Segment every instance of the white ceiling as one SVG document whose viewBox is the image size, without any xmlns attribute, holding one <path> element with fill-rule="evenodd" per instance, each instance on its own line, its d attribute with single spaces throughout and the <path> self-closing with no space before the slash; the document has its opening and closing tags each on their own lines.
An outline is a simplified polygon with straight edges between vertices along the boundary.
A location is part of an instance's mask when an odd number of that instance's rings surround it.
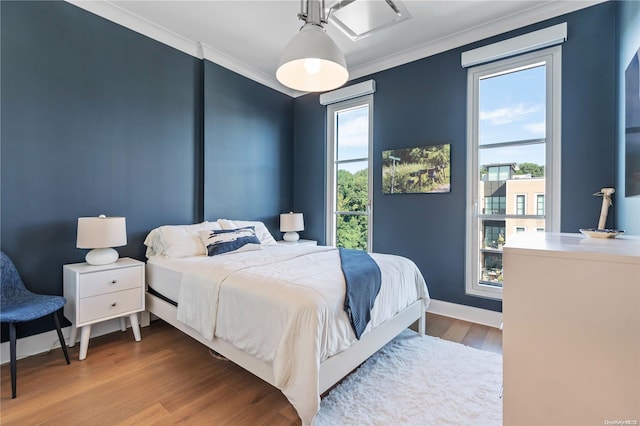
<svg viewBox="0 0 640 426">
<path fill-rule="evenodd" d="M 293 96 L 300 95 L 279 84 L 275 78 L 275 73 L 282 49 L 298 31 L 302 24 L 297 17 L 300 7 L 299 0 L 217 0 L 213 1 L 167 0 L 114 0 L 108 1 L 66 0 L 71 3 L 195 56 L 208 59 L 270 87 Z M 351 79 L 366 75 L 460 46 L 536 22 L 596 4 L 603 0 L 542 1 L 538 0 L 458 0 L 450 1 L 404 0 L 403 4 L 411 15 L 410 19 L 384 29 L 365 38 L 354 41 L 329 22 L 325 30 L 345 53 Z M 333 0 L 326 0 L 327 8 L 332 4 Z"/>
</svg>

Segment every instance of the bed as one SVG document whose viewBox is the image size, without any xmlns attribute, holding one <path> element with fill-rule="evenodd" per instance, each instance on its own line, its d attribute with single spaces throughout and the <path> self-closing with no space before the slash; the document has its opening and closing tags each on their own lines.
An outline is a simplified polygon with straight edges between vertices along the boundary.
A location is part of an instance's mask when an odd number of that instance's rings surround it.
<svg viewBox="0 0 640 426">
<path fill-rule="evenodd" d="M 359 340 L 344 309 L 345 281 L 340 265 L 340 254 L 337 248 L 311 245 L 278 245 L 261 222 L 221 220 L 215 222 L 155 228 L 145 240 L 147 250 L 146 279 L 147 283 L 146 304 L 147 311 L 169 323 L 282 391 L 296 410 L 303 424 L 311 424 L 319 408 L 320 396 L 403 330 L 418 320 L 420 334 L 424 334 L 425 311 L 429 301 L 428 291 L 422 275 L 413 262 L 403 257 L 374 253 L 370 255 L 381 271 L 381 287 L 370 313 L 371 319 Z M 210 256 L 212 244 L 207 245 L 206 236 L 248 228 L 254 230 L 257 243 L 245 244 L 242 248 Z"/>
</svg>

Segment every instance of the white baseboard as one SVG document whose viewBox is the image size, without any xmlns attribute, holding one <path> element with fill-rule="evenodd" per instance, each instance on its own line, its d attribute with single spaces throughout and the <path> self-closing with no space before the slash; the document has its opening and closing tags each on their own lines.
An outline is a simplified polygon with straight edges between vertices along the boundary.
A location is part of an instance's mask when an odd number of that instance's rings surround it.
<svg viewBox="0 0 640 426">
<path fill-rule="evenodd" d="M 18 339 L 16 343 L 16 358 L 19 359 L 38 354 L 47 352 L 56 348 L 61 348 L 56 330 L 51 331 Z M 100 336 L 120 330 L 120 324 L 119 319 L 114 319 L 91 325 L 91 338 Z M 4 364 L 10 362 L 10 346 L 8 341 L 0 344 L 0 364 Z M 69 343 L 70 327 L 66 327 L 61 330 L 67 344 Z M 80 331 L 78 333 L 76 345 L 80 345 Z M 91 348 L 91 342 L 89 342 L 88 356 L 90 356 Z M 127 327 L 131 327 L 127 318 Z"/>
<path fill-rule="evenodd" d="M 431 299 L 427 312 L 445 316 L 497 328 L 501 328 L 502 320 L 502 313 L 479 308 Z"/>
</svg>

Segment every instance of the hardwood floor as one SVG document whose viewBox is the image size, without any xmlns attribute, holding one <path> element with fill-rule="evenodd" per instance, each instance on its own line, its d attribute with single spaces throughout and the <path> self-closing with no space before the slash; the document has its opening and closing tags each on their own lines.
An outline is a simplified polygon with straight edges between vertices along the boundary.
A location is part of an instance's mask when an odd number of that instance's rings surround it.
<svg viewBox="0 0 640 426">
<path fill-rule="evenodd" d="M 8 364 L 1 366 L 0 424 L 4 426 L 17 425 L 155 425 L 180 424 L 199 425 L 300 425 L 297 414 L 281 392 L 230 362 L 214 358 L 206 347 L 161 321 L 154 321 L 151 326 L 142 329 L 142 342 L 134 342 L 131 331 L 114 333 L 91 340 L 86 360 L 78 361 L 78 344 L 68 350 L 72 361 L 70 365 L 65 364 L 61 349 L 18 360 L 17 399 L 11 399 L 10 373 Z M 501 353 L 502 347 L 500 330 L 432 314 L 427 315 L 427 334 L 485 350 Z"/>
</svg>

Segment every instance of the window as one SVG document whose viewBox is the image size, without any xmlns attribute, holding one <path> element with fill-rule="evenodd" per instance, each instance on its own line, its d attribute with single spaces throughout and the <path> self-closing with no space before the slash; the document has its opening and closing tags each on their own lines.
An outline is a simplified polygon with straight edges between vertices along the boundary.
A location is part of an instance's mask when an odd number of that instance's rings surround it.
<svg viewBox="0 0 640 426">
<path fill-rule="evenodd" d="M 536 215 L 541 216 L 545 214 L 545 201 L 544 194 L 537 194 L 536 197 Z"/>
<path fill-rule="evenodd" d="M 505 181 L 511 177 L 511 167 L 508 165 L 504 165 L 502 166 L 492 166 L 488 167 L 488 181 Z"/>
<path fill-rule="evenodd" d="M 502 297 L 503 280 L 502 247 L 512 235 L 530 229 L 557 230 L 559 223 L 559 191 L 560 109 L 561 47 L 553 47 L 547 49 L 473 67 L 468 69 L 468 119 L 467 146 L 468 150 L 466 290 L 468 294 L 498 299 Z M 527 197 L 537 203 L 527 210 Z"/>
<path fill-rule="evenodd" d="M 371 166 L 373 99 L 372 95 L 369 95 L 329 105 L 327 109 L 328 124 L 327 199 L 327 244 L 339 247 L 370 250 L 372 238 L 371 233 L 371 182 L 372 170 Z"/>
<path fill-rule="evenodd" d="M 525 215 L 526 210 L 525 195 L 523 194 L 519 194 L 517 195 L 516 196 L 516 215 Z"/>
<path fill-rule="evenodd" d="M 506 208 L 506 197 L 502 196 L 490 196 L 485 198 L 485 205 L 484 214 L 505 214 Z"/>
</svg>

